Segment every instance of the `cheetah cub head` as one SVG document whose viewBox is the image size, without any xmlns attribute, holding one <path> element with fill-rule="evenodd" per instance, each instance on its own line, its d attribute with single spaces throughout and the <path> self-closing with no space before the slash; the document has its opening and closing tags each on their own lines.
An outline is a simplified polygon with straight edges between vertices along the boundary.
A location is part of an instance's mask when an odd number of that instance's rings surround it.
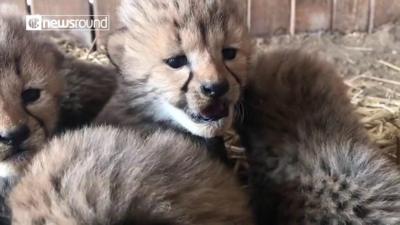
<svg viewBox="0 0 400 225">
<path fill-rule="evenodd" d="M 241 89 L 245 84 L 251 46 L 246 25 L 245 9 L 243 1 L 239 0 L 123 0 L 120 10 L 120 18 L 124 27 L 109 38 L 108 45 L 109 56 L 120 69 L 127 84 L 132 86 L 130 90 L 143 92 L 142 98 L 136 100 L 146 106 L 155 120 L 172 123 L 196 135 L 204 137 L 214 137 L 222 134 L 232 123 L 235 105 L 239 100 Z"/>
<path fill-rule="evenodd" d="M 56 124 L 58 112 L 59 100 L 62 90 L 62 82 L 56 75 L 56 70 L 55 66 L 58 57 L 55 53 L 53 46 L 41 42 L 36 34 L 26 31 L 24 22 L 21 18 L 3 14 L 0 10 L 0 177 L 8 177 L 18 175 L 25 163 L 44 143 L 48 135 L 52 133 Z"/>
</svg>

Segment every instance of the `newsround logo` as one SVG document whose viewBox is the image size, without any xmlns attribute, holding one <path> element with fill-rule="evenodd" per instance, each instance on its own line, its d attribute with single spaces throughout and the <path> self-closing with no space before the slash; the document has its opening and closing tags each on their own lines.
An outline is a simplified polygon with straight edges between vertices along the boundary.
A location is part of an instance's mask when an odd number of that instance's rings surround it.
<svg viewBox="0 0 400 225">
<path fill-rule="evenodd" d="M 26 30 L 87 30 L 109 30 L 110 26 L 109 15 L 97 15 L 93 18 L 88 15 L 26 15 Z"/>
</svg>

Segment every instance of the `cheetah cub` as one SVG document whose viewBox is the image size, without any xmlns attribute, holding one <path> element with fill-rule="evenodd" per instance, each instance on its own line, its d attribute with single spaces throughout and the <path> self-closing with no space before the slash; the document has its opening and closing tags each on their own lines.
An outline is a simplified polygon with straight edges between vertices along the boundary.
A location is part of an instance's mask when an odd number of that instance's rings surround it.
<svg viewBox="0 0 400 225">
<path fill-rule="evenodd" d="M 260 224 L 297 224 L 302 225 L 321 224 L 338 225 L 342 224 L 363 225 L 391 225 L 400 224 L 400 174 L 397 168 L 371 144 L 363 127 L 360 123 L 346 94 L 346 87 L 333 68 L 317 58 L 295 50 L 286 50 L 265 53 L 260 56 L 249 81 L 249 85 L 244 93 L 244 107 L 246 112 L 243 123 L 238 125 L 241 136 L 247 148 L 250 162 L 250 183 L 252 187 L 253 205 Z"/>
<path fill-rule="evenodd" d="M 61 98 L 63 91 L 63 81 L 61 77 L 57 75 L 57 67 L 60 63 L 63 57 L 61 53 L 51 44 L 38 37 L 35 33 L 27 32 L 23 20 L 13 16 L 5 15 L 0 13 L 0 178 L 18 175 L 26 160 L 25 159 L 29 158 L 42 146 L 45 141 L 55 130 L 58 119 Z"/>
<path fill-rule="evenodd" d="M 33 155 L 56 130 L 78 127 L 85 123 L 89 123 L 98 113 L 110 98 L 116 88 L 117 73 L 115 69 L 87 63 L 65 56 L 51 40 L 43 33 L 25 30 L 25 22 L 20 15 L 11 14 L 6 11 L 13 9 L 12 5 L 0 5 L 0 116 L 0 177 L 6 177 L 18 175 L 27 159 Z"/>
<path fill-rule="evenodd" d="M 81 62 L 75 59 L 66 57 L 59 50 L 43 33 L 26 31 L 23 17 L 10 5 L 0 4 L 0 223 L 5 225 L 8 215 L 7 207 L 3 204 L 9 190 L 16 182 L 31 158 L 56 131 L 81 126 L 82 123 L 89 123 L 98 113 L 112 94 L 112 90 L 116 88 L 116 72 L 110 69 Z M 101 91 L 103 94 L 93 94 Z"/>
<path fill-rule="evenodd" d="M 13 215 L 12 224 L 19 225 L 95 225 L 122 224 L 159 225 L 253 225 L 247 198 L 237 183 L 233 174 L 219 162 L 212 160 L 202 146 L 194 145 L 182 135 L 169 132 L 156 131 L 146 139 L 141 138 L 135 131 L 106 127 L 96 127 L 67 133 L 63 136 L 52 140 L 36 157 L 25 175 L 10 195 L 10 205 Z"/>
<path fill-rule="evenodd" d="M 225 130 L 232 125 L 234 110 L 234 105 L 238 102 L 242 88 L 246 83 L 249 58 L 251 47 L 244 14 L 245 11 L 243 1 L 239 0 L 123 0 L 119 12 L 120 19 L 124 27 L 112 35 L 108 42 L 108 51 L 111 59 L 121 72 L 123 77 L 119 89 L 113 98 L 98 117 L 98 122 L 105 123 L 140 127 L 149 132 L 159 127 L 170 128 L 204 138 L 211 138 L 222 135 Z"/>
<path fill-rule="evenodd" d="M 25 25 L 22 20 L 16 19 L 12 16 L 4 15 L 0 8 L 0 220 L 1 224 L 7 224 L 9 211 L 4 202 L 8 192 L 15 183 L 29 160 L 55 130 L 59 111 L 60 100 L 63 92 L 63 83 L 61 78 L 57 76 L 57 65 L 63 56 L 52 45 L 42 41 L 33 34 L 25 31 Z"/>
</svg>

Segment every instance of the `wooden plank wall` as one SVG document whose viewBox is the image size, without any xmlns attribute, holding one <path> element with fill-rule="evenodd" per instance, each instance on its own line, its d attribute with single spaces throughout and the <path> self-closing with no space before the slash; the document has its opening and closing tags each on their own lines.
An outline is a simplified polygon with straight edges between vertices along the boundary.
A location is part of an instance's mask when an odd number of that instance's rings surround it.
<svg viewBox="0 0 400 225">
<path fill-rule="evenodd" d="M 247 11 L 248 24 L 251 32 L 254 36 L 262 36 L 302 32 L 330 31 L 346 33 L 355 31 L 370 32 L 375 28 L 384 24 L 395 21 L 400 21 L 400 0 L 242 0 L 244 7 Z M 98 15 L 109 15 L 111 27 L 110 31 L 76 31 L 81 38 L 90 44 L 96 38 L 97 44 L 102 45 L 104 44 L 109 32 L 119 27 L 117 14 L 117 10 L 120 0 L 93 0 L 93 4 L 89 4 L 89 0 L 31 0 L 31 7 L 27 6 L 26 0 L 0 0 L 0 4 L 7 3 L 11 3 L 15 4 L 25 13 L 52 15 L 90 15 L 94 17 Z"/>
<path fill-rule="evenodd" d="M 3 4 L 12 4 L 18 7 L 18 9 L 20 12 L 27 13 L 27 8 L 26 1 L 24 0 L 0 0 L 0 3 Z"/>
<path fill-rule="evenodd" d="M 250 27 L 252 34 L 259 36 L 271 35 L 283 33 L 330 31 L 346 33 L 357 31 L 365 32 L 367 31 L 371 32 L 374 28 L 387 23 L 395 21 L 400 21 L 400 0 L 249 0 L 252 7 L 250 18 L 251 18 Z"/>
<path fill-rule="evenodd" d="M 400 6 L 400 1 L 398 0 L 375 0 L 375 12 L 374 25 L 377 27 L 395 20 L 399 20 Z"/>
<path fill-rule="evenodd" d="M 333 9 L 332 18 L 333 23 L 332 26 L 332 31 L 339 31 L 345 33 L 356 31 L 367 31 L 368 27 L 369 15 L 369 0 L 345 0 L 347 1 L 339 0 L 334 0 L 332 5 Z"/>
<path fill-rule="evenodd" d="M 270 0 L 266 1 L 256 0 L 249 0 L 250 6 L 250 26 L 252 31 L 254 35 L 261 36 L 271 34 L 284 34 L 289 32 L 290 18 L 290 0 Z"/>
<path fill-rule="evenodd" d="M 313 32 L 323 30 L 329 30 L 331 25 L 332 16 L 331 11 L 331 0 L 297 0 L 295 6 L 295 30 L 297 33 L 302 32 Z"/>
<path fill-rule="evenodd" d="M 108 34 L 119 27 L 119 20 L 117 16 L 118 4 L 119 6 L 120 0 L 94 0 L 93 6 L 94 8 L 94 15 L 109 15 L 110 17 L 110 31 L 108 32 L 104 31 L 96 31 L 96 35 L 97 43 L 100 45 L 104 45 L 108 36 Z"/>
<path fill-rule="evenodd" d="M 32 0 L 31 10 L 31 14 L 52 15 L 87 15 L 88 20 L 90 17 L 90 5 L 88 1 L 82 0 L 56 0 L 58 1 L 52 0 Z M 89 46 L 92 41 L 92 36 L 90 30 L 72 30 L 70 32 L 78 36 L 79 39 L 83 41 L 86 46 Z M 74 18 L 73 16 L 69 18 Z"/>
</svg>

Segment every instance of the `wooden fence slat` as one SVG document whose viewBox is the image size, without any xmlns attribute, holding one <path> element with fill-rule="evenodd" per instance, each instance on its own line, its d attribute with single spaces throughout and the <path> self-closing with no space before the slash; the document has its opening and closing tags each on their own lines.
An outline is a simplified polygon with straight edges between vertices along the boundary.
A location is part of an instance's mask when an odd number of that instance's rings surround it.
<svg viewBox="0 0 400 225">
<path fill-rule="evenodd" d="M 368 0 L 336 0 L 335 18 L 333 20 L 333 27 L 332 27 L 334 31 L 339 31 L 345 33 L 356 31 L 367 31 L 368 27 L 369 9 L 369 4 Z"/>
<path fill-rule="evenodd" d="M 243 0 L 244 4 L 245 4 L 244 7 L 245 12 L 244 10 L 244 12 L 246 16 L 245 19 L 246 17 L 246 23 L 249 28 L 250 26 L 250 5 L 249 5 L 251 0 Z"/>
<path fill-rule="evenodd" d="M 120 2 L 120 0 L 94 0 L 94 15 L 109 15 L 110 27 L 110 31 L 96 31 L 96 35 L 97 43 L 99 46 L 105 44 L 107 38 L 109 33 L 118 28 L 120 23 L 117 14 L 118 14 L 117 10 L 119 6 Z"/>
<path fill-rule="evenodd" d="M 375 3 L 375 10 L 374 25 L 375 27 L 388 23 L 398 20 L 400 20 L 400 1 L 398 0 L 376 0 Z"/>
<path fill-rule="evenodd" d="M 329 30 L 331 26 L 331 0 L 296 0 L 296 32 L 311 32 L 323 30 Z"/>
<path fill-rule="evenodd" d="M 248 14 L 248 21 L 252 34 L 258 36 L 281 34 L 288 33 L 292 24 L 296 32 L 309 32 L 331 29 L 345 33 L 356 31 L 367 31 L 369 24 L 375 27 L 395 21 L 400 21 L 400 0 L 243 0 L 243 4 L 247 4 Z M 89 18 L 90 11 L 89 2 L 85 0 L 32 0 L 31 11 L 32 14 L 52 15 L 88 15 Z M 117 10 L 120 0 L 94 0 L 93 6 L 94 16 L 99 15 L 110 15 L 110 31 L 114 30 L 119 27 L 119 23 L 117 15 Z M 25 14 L 27 11 L 26 0 L 0 0 L 0 4 L 7 3 L 11 3 L 17 5 Z M 85 44 L 89 45 L 92 37 L 90 31 L 76 31 L 72 31 L 78 34 Z M 104 44 L 109 32 L 96 30 L 97 44 Z M 291 7 L 291 3 L 295 3 L 295 7 Z M 371 10 L 370 5 L 376 6 Z M 294 11 L 291 18 L 291 9 Z"/>
<path fill-rule="evenodd" d="M 58 1 L 50 0 L 32 0 L 32 14 L 36 14 L 59 15 L 90 15 L 89 6 L 89 2 L 85 0 L 56 0 Z"/>
<path fill-rule="evenodd" d="M 0 0 L 0 4 L 11 4 L 17 6 L 18 8 L 21 12 L 22 13 L 26 14 L 27 12 L 26 0 Z"/>
<path fill-rule="evenodd" d="M 90 18 L 90 11 L 89 2 L 85 0 L 56 0 L 58 1 L 50 0 L 32 0 L 31 11 L 32 14 L 51 15 L 88 15 L 87 18 Z M 89 46 L 92 41 L 91 32 L 90 30 L 70 30 L 72 31 L 67 31 L 77 36 L 83 43 L 85 45 Z M 67 16 L 63 18 L 68 18 Z M 73 18 L 75 17 L 70 17 Z"/>
<path fill-rule="evenodd" d="M 283 34 L 289 32 L 290 18 L 290 0 L 250 0 L 251 8 L 251 20 L 250 25 L 252 34 L 259 36 L 277 34 Z"/>
</svg>

